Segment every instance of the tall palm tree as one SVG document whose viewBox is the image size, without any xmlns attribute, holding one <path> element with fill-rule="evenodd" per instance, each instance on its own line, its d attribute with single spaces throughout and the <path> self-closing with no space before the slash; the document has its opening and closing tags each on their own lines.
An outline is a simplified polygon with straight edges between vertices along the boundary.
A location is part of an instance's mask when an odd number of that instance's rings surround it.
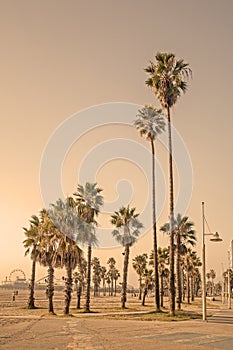
<svg viewBox="0 0 233 350">
<path fill-rule="evenodd" d="M 125 248 L 123 253 L 124 257 L 123 279 L 122 288 L 122 308 L 126 308 L 125 307 L 127 292 L 127 279 L 129 259 L 130 247 L 135 243 L 138 236 L 139 236 L 140 230 L 143 226 L 141 222 L 136 218 L 140 215 L 135 212 L 136 208 L 130 208 L 129 205 L 126 207 L 121 207 L 118 212 L 116 211 L 111 217 L 111 222 L 116 228 L 112 233 L 116 240 Z"/>
<path fill-rule="evenodd" d="M 84 186 L 78 184 L 77 191 L 73 194 L 76 198 L 76 204 L 78 208 L 78 213 L 83 222 L 89 226 L 84 228 L 83 232 L 79 233 L 80 240 L 88 246 L 87 269 L 87 277 L 86 300 L 85 311 L 90 313 L 90 297 L 91 275 L 91 262 L 92 246 L 98 242 L 95 235 L 95 226 L 97 225 L 96 216 L 99 214 L 100 208 L 103 204 L 103 196 L 101 195 L 102 189 L 98 187 L 96 183 L 91 183 L 87 182 Z"/>
<path fill-rule="evenodd" d="M 33 215 L 30 220 L 30 227 L 29 229 L 25 228 L 23 228 L 26 238 L 23 242 L 25 249 L 26 247 L 25 256 L 29 254 L 30 252 L 30 256 L 32 260 L 32 266 L 30 284 L 30 290 L 28 304 L 28 308 L 30 309 L 34 309 L 35 307 L 35 300 L 34 296 L 35 290 L 35 279 L 36 267 L 36 263 L 38 252 L 39 239 L 38 230 L 40 219 L 35 215 Z"/>
<path fill-rule="evenodd" d="M 182 294 L 181 271 L 181 255 L 185 253 L 187 249 L 187 245 L 195 246 L 196 242 L 196 237 L 195 232 L 193 229 L 194 223 L 189 220 L 188 216 L 182 216 L 179 212 L 174 220 L 173 230 L 175 238 L 176 244 L 176 278 L 177 306 L 179 310 L 181 308 L 182 298 Z M 170 223 L 166 223 L 159 229 L 164 233 L 170 234 Z"/>
<path fill-rule="evenodd" d="M 170 111 L 171 107 L 175 105 L 178 99 L 187 89 L 187 80 L 191 73 L 189 66 L 183 59 L 177 59 L 173 53 L 164 53 L 158 52 L 155 57 L 156 61 L 155 63 L 151 61 L 148 67 L 145 68 L 146 73 L 148 73 L 149 77 L 145 82 L 148 87 L 152 89 L 156 96 L 159 100 L 163 108 L 166 112 L 168 123 L 169 160 L 169 181 L 170 203 L 169 207 L 170 227 L 170 280 L 169 284 L 170 296 L 170 314 L 174 316 L 175 310 L 175 282 L 174 259 L 174 237 L 173 233 L 174 211 L 174 201 L 173 178 L 172 140 L 171 131 L 171 118 Z"/>
<path fill-rule="evenodd" d="M 139 300 L 141 300 L 142 296 L 142 276 L 147 264 L 148 255 L 145 252 L 144 254 L 138 255 L 133 259 L 133 264 L 132 264 L 134 269 L 138 275 L 139 277 Z"/>
<path fill-rule="evenodd" d="M 141 135 L 145 137 L 150 142 L 152 155 L 152 208 L 153 230 L 153 248 L 156 253 L 154 256 L 154 263 L 155 285 L 155 297 L 156 309 L 160 311 L 159 290 L 158 265 L 157 244 L 157 236 L 156 213 L 156 194 L 155 161 L 155 141 L 159 134 L 163 132 L 165 128 L 165 121 L 161 109 L 159 110 L 151 106 L 146 106 L 139 110 L 138 112 L 136 121 L 134 123 L 136 127 L 139 131 Z"/>
</svg>

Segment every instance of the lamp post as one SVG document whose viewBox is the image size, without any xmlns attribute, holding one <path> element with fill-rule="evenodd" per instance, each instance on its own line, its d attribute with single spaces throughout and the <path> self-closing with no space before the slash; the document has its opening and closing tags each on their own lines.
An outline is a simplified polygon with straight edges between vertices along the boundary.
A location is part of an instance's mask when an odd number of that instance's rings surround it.
<svg viewBox="0 0 233 350">
<path fill-rule="evenodd" d="M 227 286 L 228 292 L 227 290 L 228 300 L 228 309 L 231 309 L 231 270 L 230 255 L 230 251 L 228 251 L 228 259 L 229 267 L 227 271 Z"/>
<path fill-rule="evenodd" d="M 205 233 L 205 223 L 204 206 L 204 202 L 202 202 L 202 317 L 203 321 L 206 321 L 206 267 L 205 248 L 205 236 L 211 236 L 213 237 L 209 240 L 215 242 L 219 242 L 223 240 L 219 237 L 219 236 L 218 232 L 212 233 Z"/>
</svg>

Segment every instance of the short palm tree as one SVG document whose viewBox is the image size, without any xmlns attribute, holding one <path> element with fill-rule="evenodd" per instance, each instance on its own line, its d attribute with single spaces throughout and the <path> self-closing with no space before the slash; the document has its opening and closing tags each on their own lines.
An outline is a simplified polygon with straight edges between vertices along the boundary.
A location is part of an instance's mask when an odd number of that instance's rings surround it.
<svg viewBox="0 0 233 350">
<path fill-rule="evenodd" d="M 114 296 L 116 296 L 117 285 L 117 281 L 120 276 L 120 273 L 118 269 L 116 268 L 114 268 L 113 272 L 114 286 Z"/>
<path fill-rule="evenodd" d="M 25 228 L 23 228 L 25 236 L 26 236 L 25 240 L 23 242 L 25 249 L 26 247 L 25 256 L 29 254 L 30 252 L 30 256 L 32 260 L 32 267 L 30 283 L 30 291 L 28 303 L 28 308 L 30 309 L 34 309 L 35 307 L 35 300 L 34 296 L 35 290 L 35 282 L 36 264 L 38 252 L 38 246 L 40 242 L 39 238 L 38 229 L 40 223 L 40 219 L 35 215 L 33 215 L 30 220 L 30 227 L 29 229 Z"/>
<path fill-rule="evenodd" d="M 73 276 L 73 271 L 81 260 L 82 251 L 73 240 L 77 238 L 81 220 L 78 216 L 75 203 L 72 197 L 67 197 L 64 202 L 60 199 L 54 204 L 51 205 L 51 208 L 48 212 L 59 231 L 57 235 L 57 259 L 60 259 L 60 266 L 65 267 L 67 275 L 65 279 L 65 305 L 64 314 L 69 314 L 69 311 L 72 294 Z"/>
<path fill-rule="evenodd" d="M 145 300 L 149 290 L 152 289 L 153 281 L 153 270 L 151 269 L 145 268 L 143 274 L 142 279 L 143 291 L 142 306 L 145 306 Z"/>
<path fill-rule="evenodd" d="M 91 275 L 91 260 L 92 246 L 98 242 L 95 235 L 95 226 L 97 225 L 96 216 L 99 214 L 100 208 L 103 204 L 103 196 L 101 195 L 102 189 L 98 187 L 96 183 L 91 183 L 87 182 L 84 186 L 78 184 L 77 191 L 73 194 L 76 198 L 76 204 L 78 208 L 79 217 L 83 220 L 84 224 L 83 232 L 79 232 L 79 242 L 84 243 L 88 246 L 87 269 L 87 277 L 86 300 L 85 311 L 90 313 L 90 297 Z"/>
<path fill-rule="evenodd" d="M 122 308 L 126 308 L 125 307 L 127 292 L 127 279 L 129 259 L 130 248 L 135 242 L 140 233 L 140 230 L 143 226 L 141 222 L 137 218 L 139 214 L 135 213 L 136 208 L 131 208 L 129 206 L 125 207 L 121 207 L 118 212 L 115 212 L 111 217 L 111 222 L 116 228 L 112 233 L 115 238 L 124 248 L 124 254 L 123 252 L 124 258 L 123 278 L 122 289 Z"/>
<path fill-rule="evenodd" d="M 108 273 L 111 280 L 111 296 L 113 296 L 113 292 L 114 278 L 115 269 L 116 261 L 114 257 L 110 257 L 107 262 L 108 266 L 109 264 L 109 269 Z"/>
<path fill-rule="evenodd" d="M 81 256 L 81 259 L 77 267 L 77 272 L 76 270 L 73 274 L 74 282 L 76 287 L 77 301 L 77 309 L 80 309 L 81 307 L 81 296 L 84 289 L 86 278 L 87 262 L 83 256 Z"/>
<path fill-rule="evenodd" d="M 106 293 L 105 283 L 106 279 L 106 274 L 107 270 L 105 266 L 101 266 L 101 271 L 100 275 L 102 280 L 103 285 L 102 283 L 103 294 L 105 297 Z"/>
<path fill-rule="evenodd" d="M 193 222 L 189 220 L 188 216 L 182 216 L 181 214 L 177 214 L 176 218 L 174 220 L 173 230 L 176 242 L 176 276 L 177 306 L 179 310 L 181 308 L 182 298 L 182 294 L 181 271 L 181 255 L 185 253 L 187 249 L 187 245 L 195 246 L 196 242 L 196 237 L 195 232 L 193 228 L 194 224 Z M 170 234 L 170 223 L 166 223 L 159 229 L 164 233 Z"/>
<path fill-rule="evenodd" d="M 169 263 L 169 248 L 163 248 L 159 247 L 158 250 L 158 263 L 159 267 L 160 283 L 160 299 L 161 307 L 163 307 L 164 286 L 164 279 L 166 279 L 169 275 L 169 271 L 167 267 L 167 266 Z"/>
<path fill-rule="evenodd" d="M 40 244 L 38 248 L 39 252 L 37 258 L 37 259 L 41 265 L 48 267 L 47 287 L 48 307 L 48 313 L 54 314 L 53 298 L 54 294 L 54 269 L 57 267 L 61 267 L 59 254 L 58 256 L 57 251 L 58 246 L 57 242 L 60 234 L 61 234 L 49 217 L 48 213 L 45 210 L 43 214 L 43 219 L 39 226 L 39 234 L 41 238 Z"/>
<path fill-rule="evenodd" d="M 156 194 L 155 161 L 155 141 L 159 134 L 163 132 L 165 128 L 165 121 L 161 109 L 159 110 L 151 106 L 146 106 L 139 110 L 138 112 L 136 121 L 134 123 L 136 127 L 139 131 L 141 135 L 145 137 L 150 142 L 152 155 L 152 208 L 153 230 L 153 248 L 156 254 L 154 254 L 154 263 L 155 285 L 155 301 L 157 310 L 160 310 L 159 291 L 158 264 L 157 245 L 157 236 L 156 213 Z"/>
<path fill-rule="evenodd" d="M 155 57 L 156 61 L 155 63 L 151 61 L 148 67 L 145 68 L 146 73 L 148 73 L 149 77 L 145 82 L 148 87 L 151 88 L 160 102 L 162 107 L 166 112 L 168 123 L 169 160 L 169 181 L 170 203 L 169 207 L 170 227 L 170 280 L 169 284 L 170 296 L 170 314 L 174 316 L 175 310 L 175 283 L 174 260 L 174 238 L 173 234 L 174 212 L 174 201 L 173 178 L 172 140 L 171 131 L 171 118 L 170 111 L 171 107 L 175 105 L 178 99 L 187 89 L 187 80 L 191 73 L 189 66 L 183 59 L 177 59 L 173 53 L 164 53 L 158 52 Z"/>
<path fill-rule="evenodd" d="M 145 269 L 147 265 L 147 262 L 148 256 L 145 252 L 144 254 L 138 255 L 132 260 L 132 264 L 134 269 L 138 275 L 139 279 L 139 300 L 141 300 L 142 296 L 142 276 Z"/>
<path fill-rule="evenodd" d="M 211 295 L 214 296 L 214 280 L 216 277 L 216 272 L 212 269 L 210 269 L 210 273 L 211 283 L 212 287 L 211 285 Z"/>
<path fill-rule="evenodd" d="M 95 257 L 93 257 L 91 264 L 92 264 L 93 274 L 94 292 L 94 296 L 98 296 L 99 294 L 99 289 L 101 281 L 101 267 L 99 258 Z"/>
<path fill-rule="evenodd" d="M 65 289 L 65 305 L 64 314 L 68 315 L 69 313 L 72 294 L 73 288 L 72 290 L 73 280 L 73 272 L 76 267 L 80 262 L 82 253 L 81 249 L 77 246 L 77 244 L 65 235 L 61 233 L 58 243 L 57 254 L 59 254 L 61 261 L 60 260 L 61 267 L 63 266 L 65 267 L 67 276 L 66 275 L 65 284 L 66 288 Z"/>
</svg>

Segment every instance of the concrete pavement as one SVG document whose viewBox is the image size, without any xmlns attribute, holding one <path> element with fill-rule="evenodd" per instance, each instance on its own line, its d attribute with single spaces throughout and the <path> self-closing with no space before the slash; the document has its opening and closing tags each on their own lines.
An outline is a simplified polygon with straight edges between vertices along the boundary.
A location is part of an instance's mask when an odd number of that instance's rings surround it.
<svg viewBox="0 0 233 350">
<path fill-rule="evenodd" d="M 205 322 L 198 320 L 174 322 L 147 321 L 125 320 L 115 320 L 103 318 L 96 318 L 90 317 L 86 318 L 66 317 L 62 318 L 58 317 L 44 318 L 21 318 L 17 317 L 13 318 L 1 318 L 0 339 L 0 348 L 4 350 L 22 350 L 29 349 L 36 350 L 43 349 L 48 350 L 52 349 L 57 350 L 70 349 L 101 350 L 117 350 L 115 349 L 139 350 L 144 349 L 151 350 L 156 348 L 160 350 L 199 350 L 216 349 L 233 350 L 233 310 L 222 309 L 215 311 L 214 315 Z"/>
</svg>

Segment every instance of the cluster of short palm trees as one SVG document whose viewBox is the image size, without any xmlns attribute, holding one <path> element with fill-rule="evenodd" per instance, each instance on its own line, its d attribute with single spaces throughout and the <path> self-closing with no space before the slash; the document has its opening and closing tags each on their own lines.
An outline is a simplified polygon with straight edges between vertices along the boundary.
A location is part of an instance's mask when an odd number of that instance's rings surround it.
<svg viewBox="0 0 233 350">
<path fill-rule="evenodd" d="M 177 289 L 176 300 L 178 309 L 180 309 L 183 301 L 187 298 L 187 302 L 189 303 L 194 300 L 195 296 L 198 296 L 201 286 L 201 278 L 199 268 L 201 265 L 200 259 L 197 254 L 197 252 L 192 249 L 196 242 L 196 237 L 192 222 L 188 220 L 187 216 L 182 217 L 178 214 L 174 224 L 176 242 L 178 237 L 179 245 L 175 244 L 176 266 L 176 281 Z M 154 265 L 154 251 L 152 250 L 148 258 L 148 254 L 145 253 L 137 256 L 133 259 L 133 267 L 138 275 L 139 285 L 139 299 L 142 299 L 142 305 L 145 305 L 145 299 L 149 291 L 154 289 L 155 283 L 154 270 L 150 267 Z M 170 251 L 169 247 L 162 248 L 158 246 L 158 270 L 160 285 L 159 293 L 160 297 L 160 306 L 164 307 L 164 296 L 167 292 L 169 287 L 169 257 Z M 169 232 L 169 224 L 167 223 L 160 227 L 161 232 L 168 234 Z"/>
<path fill-rule="evenodd" d="M 95 231 L 97 223 L 96 218 L 103 203 L 102 190 L 94 183 L 87 182 L 85 186 L 79 185 L 73 197 L 68 197 L 64 202 L 60 199 L 47 210 L 41 210 L 39 217 L 33 215 L 30 220 L 30 228 L 24 228 L 24 232 L 26 236 L 24 243 L 26 250 L 26 255 L 30 253 L 32 260 L 32 270 L 28 308 L 35 308 L 34 296 L 36 262 L 48 267 L 47 286 L 47 295 L 49 302 L 48 312 L 54 313 L 53 303 L 54 287 L 54 268 L 65 268 L 67 276 L 64 278 L 66 287 L 65 290 L 65 314 L 69 313 L 72 291 L 73 277 L 77 288 L 78 300 L 80 306 L 80 298 L 83 285 L 86 282 L 86 296 L 85 311 L 90 312 L 91 267 L 93 267 L 93 273 L 94 291 L 97 296 L 101 276 L 104 272 L 104 268 L 100 266 L 99 258 L 94 257 L 92 260 L 92 248 L 97 242 Z M 139 234 L 142 224 L 138 221 L 135 209 L 128 206 L 121 208 L 111 216 L 111 222 L 115 227 L 112 233 L 116 240 L 124 246 L 125 250 L 124 267 L 122 289 L 122 307 L 125 307 L 127 291 L 127 276 L 129 260 L 129 251 L 130 247 L 135 241 Z M 119 277 L 119 272 L 115 266 L 115 258 L 109 259 L 109 276 L 111 283 Z M 82 250 L 78 245 L 87 245 L 87 261 L 85 261 Z M 73 274 L 77 266 L 80 268 L 78 274 Z"/>
<path fill-rule="evenodd" d="M 86 300 L 85 311 L 90 311 L 91 254 L 93 245 L 97 243 L 95 232 L 97 222 L 96 218 L 103 203 L 102 190 L 95 184 L 87 183 L 83 186 L 78 184 L 77 193 L 63 201 L 60 199 L 47 210 L 42 210 L 39 218 L 34 215 L 30 221 L 30 228 L 24 230 L 27 237 L 24 244 L 27 249 L 26 253 L 30 252 L 34 264 L 32 269 L 31 290 L 29 301 L 29 306 L 34 308 L 34 295 L 33 288 L 36 260 L 48 267 L 48 285 L 49 311 L 53 312 L 52 298 L 54 290 L 53 283 L 54 267 L 65 267 L 67 272 L 66 283 L 66 300 L 65 313 L 69 312 L 72 288 L 72 273 L 76 266 L 81 261 L 82 252 L 76 243 L 88 245 L 87 260 L 87 271 Z M 151 61 L 149 65 L 145 70 L 148 75 L 146 85 L 151 88 L 160 103 L 161 107 L 157 108 L 148 104 L 139 110 L 134 124 L 142 136 L 146 137 L 151 146 L 152 160 L 152 186 L 153 230 L 153 278 L 155 282 L 155 300 L 156 310 L 160 311 L 161 301 L 161 291 L 160 284 L 161 274 L 159 270 L 159 250 L 157 246 L 156 190 L 155 167 L 155 141 L 158 135 L 164 131 L 166 123 L 164 118 L 166 114 L 168 129 L 169 187 L 169 223 L 163 227 L 163 232 L 169 232 L 170 237 L 169 256 L 169 288 L 170 314 L 174 316 L 175 308 L 175 299 L 177 295 L 177 304 L 179 309 L 182 301 L 181 281 L 182 277 L 182 267 L 181 250 L 185 245 L 185 239 L 180 232 L 188 233 L 179 229 L 180 225 L 188 225 L 188 219 L 180 216 L 175 217 L 174 208 L 173 166 L 172 151 L 171 118 L 171 109 L 176 103 L 178 99 L 187 88 L 187 81 L 191 74 L 190 66 L 181 59 L 177 59 L 173 53 L 159 53 L 155 55 L 155 62 Z M 122 288 L 122 307 L 125 307 L 127 292 L 127 279 L 130 247 L 134 244 L 143 226 L 139 219 L 135 208 L 130 208 L 129 205 L 121 208 L 111 216 L 111 222 L 115 227 L 112 233 L 116 239 L 124 248 L 124 262 Z M 190 256 L 195 253 L 185 254 L 186 259 L 191 260 Z M 149 288 L 149 276 L 151 272 L 147 269 L 148 276 L 147 283 Z M 98 269 L 97 263 L 92 269 Z M 176 263 L 176 275 L 175 272 L 175 261 Z"/>
</svg>

